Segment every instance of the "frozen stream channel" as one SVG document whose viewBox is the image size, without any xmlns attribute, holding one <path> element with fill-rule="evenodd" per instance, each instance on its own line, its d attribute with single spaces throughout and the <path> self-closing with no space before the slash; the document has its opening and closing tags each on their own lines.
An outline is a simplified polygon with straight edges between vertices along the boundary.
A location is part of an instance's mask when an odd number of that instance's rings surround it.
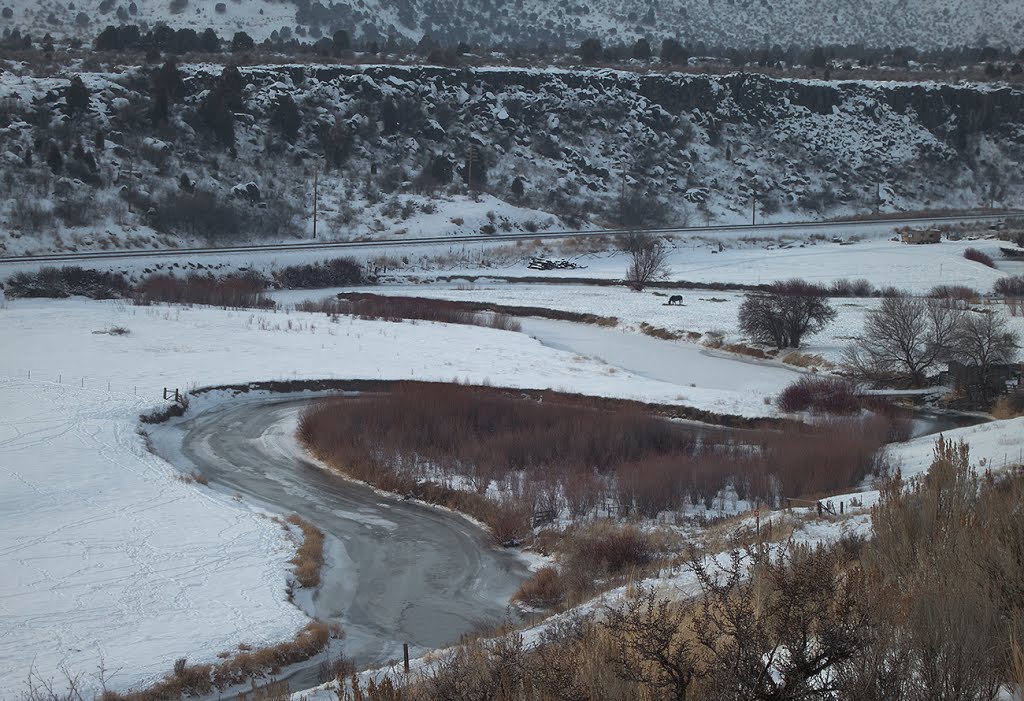
<svg viewBox="0 0 1024 701">
<path fill-rule="evenodd" d="M 506 618 L 509 598 L 528 571 L 515 554 L 492 548 L 486 533 L 460 516 L 382 495 L 362 485 L 342 479 L 313 464 L 294 438 L 299 414 L 312 400 L 261 396 L 221 402 L 180 422 L 152 428 L 151 433 L 161 455 L 187 472 L 194 468 L 208 478 L 211 487 L 236 495 L 281 515 L 297 513 L 325 531 L 327 556 L 321 586 L 310 600 L 299 592 L 295 598 L 312 616 L 340 622 L 345 630 L 344 653 L 360 667 L 382 665 L 402 657 L 402 642 L 408 642 L 415 653 L 456 643 L 461 635 L 481 625 L 497 624 Z M 320 658 L 288 671 L 292 691 L 315 685 Z"/>
</svg>

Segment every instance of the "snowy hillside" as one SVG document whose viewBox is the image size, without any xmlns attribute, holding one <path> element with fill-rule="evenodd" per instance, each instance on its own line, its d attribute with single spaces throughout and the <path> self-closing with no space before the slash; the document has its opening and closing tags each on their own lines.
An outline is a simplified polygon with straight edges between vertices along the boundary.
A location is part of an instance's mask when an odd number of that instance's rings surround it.
<svg viewBox="0 0 1024 701">
<path fill-rule="evenodd" d="M 884 211 L 1023 205 L 1024 93 L 1010 87 L 781 80 L 743 73 L 725 76 L 641 75 L 624 72 L 483 68 L 283 66 L 267 67 L 176 66 L 168 64 L 113 73 L 87 73 L 79 79 L 36 77 L 19 64 L 0 78 L 0 156 L 5 164 L 0 186 L 0 252 L 162 245 L 191 241 L 226 243 L 311 236 L 315 171 L 320 238 L 544 230 L 552 227 L 694 225 L 710 222 L 749 223 L 754 195 L 759 223 Z M 479 193 L 482 204 L 465 207 L 469 192 Z"/>
<path fill-rule="evenodd" d="M 107 24 L 165 23 L 176 28 L 213 29 L 223 36 L 244 30 L 259 41 L 278 31 L 309 41 L 343 28 L 361 42 L 395 39 L 416 42 L 426 35 L 442 43 L 466 41 L 487 45 L 506 44 L 563 46 L 577 44 L 583 37 L 596 37 L 607 42 L 630 41 L 643 36 L 654 38 L 676 37 L 686 42 L 731 46 L 859 44 L 878 46 L 912 45 L 923 48 L 969 45 L 1020 46 L 1024 6 L 1015 0 L 802 0 L 669 0 L 665 2 L 642 0 L 549 3 L 542 0 L 489 0 L 481 3 L 462 0 L 359 0 L 355 2 L 316 1 L 216 0 L 81 0 L 73 4 L 62 0 L 5 0 L 3 6 L 12 10 L 2 21 L 3 25 L 36 35 L 75 36 L 90 40 Z"/>
</svg>

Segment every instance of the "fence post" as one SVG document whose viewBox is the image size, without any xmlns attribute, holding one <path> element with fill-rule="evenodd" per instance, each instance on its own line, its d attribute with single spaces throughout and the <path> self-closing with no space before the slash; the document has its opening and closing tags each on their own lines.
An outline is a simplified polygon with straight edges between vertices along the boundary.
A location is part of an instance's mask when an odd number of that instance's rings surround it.
<svg viewBox="0 0 1024 701">
<path fill-rule="evenodd" d="M 410 671 L 409 648 L 408 643 L 403 643 L 404 670 L 407 675 Z"/>
</svg>

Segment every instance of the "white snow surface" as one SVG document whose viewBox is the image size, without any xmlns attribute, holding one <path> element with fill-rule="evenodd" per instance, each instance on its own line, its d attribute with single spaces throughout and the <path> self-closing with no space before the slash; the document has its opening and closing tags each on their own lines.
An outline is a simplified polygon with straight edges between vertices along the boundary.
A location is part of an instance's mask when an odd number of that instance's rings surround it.
<svg viewBox="0 0 1024 701">
<path fill-rule="evenodd" d="M 149 452 L 136 429 L 136 416 L 151 403 L 129 393 L 44 381 L 0 377 L 4 400 L 0 413 L 0 509 L 4 523 L 0 538 L 3 571 L 0 577 L 0 698 L 14 698 L 25 689 L 29 671 L 62 684 L 61 666 L 81 678 L 86 695 L 99 690 L 98 667 L 106 664 L 110 689 L 120 689 L 165 675 L 178 657 L 205 663 L 243 643 L 259 646 L 289 638 L 307 621 L 304 615 L 286 600 L 287 564 L 296 546 L 270 517 L 210 490 L 175 480 L 175 469 Z M 4 358 L 9 360 L 11 334 L 4 331 Z"/>
<path fill-rule="evenodd" d="M 476 327 L 352 320 L 330 323 L 323 315 L 170 307 L 76 300 L 8 301 L 0 309 L 0 384 L 6 400 L 0 405 L 0 503 L 5 523 L 0 539 L 5 566 L 0 583 L 0 690 L 18 694 L 32 666 L 43 678 L 58 678 L 61 665 L 95 685 L 92 675 L 102 660 L 114 671 L 109 688 L 123 689 L 162 677 L 179 656 L 203 663 L 243 642 L 258 644 L 291 637 L 305 617 L 285 600 L 287 562 L 295 548 L 279 525 L 241 503 L 175 479 L 176 469 L 149 453 L 136 431 L 138 414 L 158 404 L 163 388 L 311 377 L 424 379 L 559 389 L 669 403 L 685 402 L 728 413 L 765 413 L 759 396 L 711 389 L 685 388 L 619 371 L 597 361 L 545 347 L 526 335 Z M 116 326 L 130 330 L 126 336 L 100 333 Z"/>
</svg>

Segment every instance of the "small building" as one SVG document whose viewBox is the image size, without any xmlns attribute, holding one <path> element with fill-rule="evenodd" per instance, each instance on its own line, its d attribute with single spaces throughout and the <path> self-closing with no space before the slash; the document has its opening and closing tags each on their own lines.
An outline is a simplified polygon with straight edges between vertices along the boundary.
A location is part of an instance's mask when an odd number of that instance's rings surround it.
<svg viewBox="0 0 1024 701">
<path fill-rule="evenodd" d="M 950 378 L 956 390 L 965 395 L 971 395 L 981 390 L 981 394 L 989 396 L 997 396 L 1001 394 L 1018 391 L 1021 387 L 1022 371 L 1022 364 L 1018 363 L 1000 364 L 991 365 L 984 377 L 977 365 L 965 365 L 952 360 L 948 365 Z"/>
<path fill-rule="evenodd" d="M 901 234 L 901 239 L 903 243 L 912 244 L 936 244 L 941 242 L 941 231 L 933 228 L 925 230 L 904 230 Z"/>
</svg>

